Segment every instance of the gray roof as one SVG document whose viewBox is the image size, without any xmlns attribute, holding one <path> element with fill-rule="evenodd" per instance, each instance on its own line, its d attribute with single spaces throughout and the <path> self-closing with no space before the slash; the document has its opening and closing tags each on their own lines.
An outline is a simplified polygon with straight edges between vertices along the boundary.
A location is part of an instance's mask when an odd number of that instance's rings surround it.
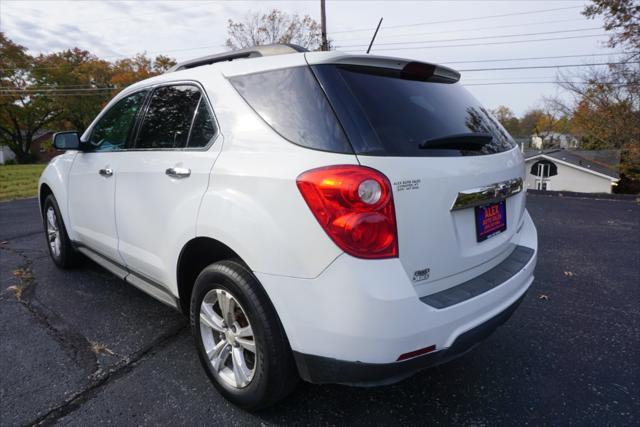
<svg viewBox="0 0 640 427">
<path fill-rule="evenodd" d="M 560 160 L 582 168 L 590 170 L 610 177 L 615 179 L 619 179 L 619 175 L 618 173 L 609 162 L 595 160 L 600 156 L 591 154 L 586 151 L 576 151 L 560 149 L 551 149 L 549 150 L 535 150 L 525 151 L 524 156 L 526 160 L 530 159 L 539 155 L 543 155 L 549 158 Z M 591 152 L 594 153 L 596 149 Z"/>
</svg>

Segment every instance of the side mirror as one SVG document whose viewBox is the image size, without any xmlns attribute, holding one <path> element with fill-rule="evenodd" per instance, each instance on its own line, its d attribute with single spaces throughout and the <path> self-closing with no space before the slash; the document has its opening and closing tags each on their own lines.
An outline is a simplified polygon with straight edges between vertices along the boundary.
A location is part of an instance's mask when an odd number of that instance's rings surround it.
<svg viewBox="0 0 640 427">
<path fill-rule="evenodd" d="M 77 131 L 66 131 L 64 132 L 58 132 L 53 135 L 53 144 L 56 149 L 61 150 L 80 150 L 80 137 Z"/>
</svg>

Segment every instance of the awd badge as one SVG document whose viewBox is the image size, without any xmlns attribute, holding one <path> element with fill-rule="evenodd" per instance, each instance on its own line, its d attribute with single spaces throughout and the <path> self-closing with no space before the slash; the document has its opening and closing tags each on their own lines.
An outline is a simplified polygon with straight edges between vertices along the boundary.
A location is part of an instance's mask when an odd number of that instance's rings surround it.
<svg viewBox="0 0 640 427">
<path fill-rule="evenodd" d="M 430 272 L 430 268 L 426 268 L 424 269 L 415 271 L 413 277 L 413 282 L 417 282 L 421 281 L 426 280 L 429 278 Z"/>
</svg>

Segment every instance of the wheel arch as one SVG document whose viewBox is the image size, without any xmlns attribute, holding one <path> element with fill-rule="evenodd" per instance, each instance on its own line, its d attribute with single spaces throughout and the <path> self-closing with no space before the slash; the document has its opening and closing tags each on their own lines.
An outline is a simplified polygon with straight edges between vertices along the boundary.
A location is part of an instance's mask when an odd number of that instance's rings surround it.
<svg viewBox="0 0 640 427">
<path fill-rule="evenodd" d="M 187 315 L 189 314 L 191 295 L 196 278 L 205 267 L 213 263 L 223 260 L 233 259 L 240 262 L 248 267 L 248 266 L 236 252 L 224 243 L 211 237 L 199 236 L 188 241 L 182 248 L 178 257 L 176 272 L 178 295 L 182 312 Z"/>
<path fill-rule="evenodd" d="M 40 213 L 43 214 L 44 207 L 44 203 L 46 199 L 49 195 L 53 195 L 53 191 L 47 183 L 42 183 L 39 187 L 39 192 L 38 197 L 39 203 Z"/>
<path fill-rule="evenodd" d="M 69 173 L 77 152 L 67 152 L 52 159 L 42 172 L 38 184 L 38 200 L 40 213 L 42 214 L 44 202 L 47 196 L 51 194 L 55 197 L 63 220 L 67 227 L 67 231 L 72 239 L 72 227 L 70 227 L 68 207 L 67 204 L 67 185 L 69 177 Z"/>
</svg>

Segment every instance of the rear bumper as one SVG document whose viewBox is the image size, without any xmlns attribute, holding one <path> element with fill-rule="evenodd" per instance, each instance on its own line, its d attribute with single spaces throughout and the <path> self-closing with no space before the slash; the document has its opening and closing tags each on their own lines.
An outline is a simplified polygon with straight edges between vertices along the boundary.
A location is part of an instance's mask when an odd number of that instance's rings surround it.
<svg viewBox="0 0 640 427">
<path fill-rule="evenodd" d="M 524 294 L 513 304 L 497 315 L 457 337 L 452 346 L 446 349 L 410 359 L 406 361 L 383 364 L 353 362 L 294 352 L 294 357 L 301 377 L 306 381 L 317 384 L 334 383 L 362 386 L 371 386 L 389 384 L 403 380 L 421 370 L 447 362 L 460 356 L 472 349 L 483 340 L 493 333 L 495 329 L 507 321 L 519 305 L 524 297 Z"/>
<path fill-rule="evenodd" d="M 342 254 L 316 278 L 305 279 L 254 272 L 267 292 L 279 316 L 295 355 L 299 370 L 303 378 L 313 382 L 364 383 L 378 384 L 395 381 L 425 367 L 443 362 L 467 350 L 508 317 L 531 285 L 537 258 L 537 234 L 531 218 L 526 214 L 523 225 L 513 239 L 514 248 L 522 245 L 531 256 L 503 276 L 487 272 L 481 283 L 468 277 L 457 284 L 459 288 L 441 295 L 431 293 L 438 301 L 418 294 L 398 259 L 374 260 L 361 260 Z M 435 352 L 398 363 L 399 356 L 433 346 Z"/>
</svg>

